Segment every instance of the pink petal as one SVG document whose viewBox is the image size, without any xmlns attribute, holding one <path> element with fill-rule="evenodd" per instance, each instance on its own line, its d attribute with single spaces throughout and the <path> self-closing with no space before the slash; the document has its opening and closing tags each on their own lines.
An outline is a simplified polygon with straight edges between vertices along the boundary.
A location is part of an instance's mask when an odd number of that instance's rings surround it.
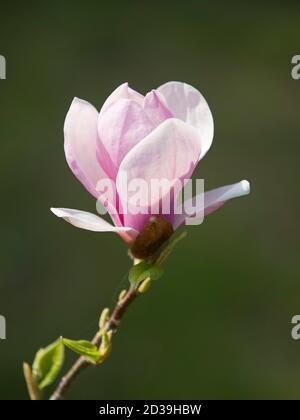
<svg viewBox="0 0 300 420">
<path fill-rule="evenodd" d="M 162 123 L 165 120 L 173 116 L 167 107 L 162 96 L 159 92 L 153 90 L 145 96 L 144 103 L 144 109 L 148 116 L 150 120 L 151 120 L 155 127 Z"/>
<path fill-rule="evenodd" d="M 114 90 L 104 103 L 100 111 L 100 115 L 106 111 L 111 105 L 120 99 L 127 99 L 132 100 L 136 102 L 142 106 L 144 101 L 144 96 L 130 88 L 127 82 L 125 83 L 124 83 Z"/>
<path fill-rule="evenodd" d="M 204 193 L 204 207 L 196 209 L 195 216 L 202 214 L 206 216 L 212 213 L 218 209 L 225 204 L 228 200 L 246 195 L 250 193 L 250 185 L 248 181 L 244 180 L 237 183 L 230 185 L 221 187 Z M 173 225 L 174 229 L 178 228 L 182 223 L 188 224 L 189 218 L 187 214 L 179 214 L 175 216 L 174 224 Z"/>
<path fill-rule="evenodd" d="M 64 145 L 66 158 L 68 164 L 73 173 L 84 186 L 95 198 L 99 199 L 99 193 L 97 190 L 97 183 L 102 179 L 107 177 L 104 171 L 99 164 L 96 156 L 97 132 L 98 111 L 89 103 L 81 99 L 75 98 L 72 103 L 66 118 L 64 127 L 65 139 Z M 113 208 L 112 204 L 108 204 L 112 214 L 112 218 L 117 226 L 121 224 L 116 211 Z"/>
<path fill-rule="evenodd" d="M 66 158 L 70 168 L 74 174 L 92 195 L 97 198 L 98 194 L 96 188 L 97 182 L 105 175 L 99 164 L 96 157 L 97 127 L 98 111 L 92 105 L 85 101 L 75 98 L 72 103 L 66 118 L 64 127 L 65 141 L 64 145 Z"/>
<path fill-rule="evenodd" d="M 196 130 L 180 120 L 169 118 L 160 125 L 130 151 L 123 160 L 120 166 L 117 178 L 117 189 L 123 205 L 130 202 L 132 195 L 129 191 L 127 196 L 127 189 L 123 188 L 124 176 L 126 176 L 129 184 L 133 180 L 139 178 L 144 180 L 149 190 L 151 189 L 151 180 L 155 179 L 159 180 L 166 179 L 170 181 L 172 185 L 176 185 L 178 180 L 182 181 L 190 177 L 198 161 L 199 157 L 201 144 Z M 124 225 L 132 227 L 140 231 L 149 217 L 147 214 L 124 214 Z M 154 205 L 153 197 L 143 197 L 145 208 Z M 164 198 L 163 194 L 160 198 Z"/>
<path fill-rule="evenodd" d="M 59 208 L 51 208 L 51 211 L 57 216 L 64 219 L 71 224 L 79 228 L 91 231 L 98 232 L 114 232 L 118 234 L 124 241 L 130 245 L 134 240 L 138 233 L 138 232 L 133 229 L 125 227 L 118 227 L 114 226 L 107 222 L 103 219 L 96 215 L 88 212 L 73 209 Z"/>
<path fill-rule="evenodd" d="M 199 91 L 186 83 L 176 82 L 168 82 L 157 89 L 162 95 L 168 108 L 175 118 L 178 118 L 190 124 L 198 130 L 202 140 L 202 148 L 200 156 L 200 159 L 206 154 L 212 144 L 214 127 L 212 114 L 206 101 Z"/>
<path fill-rule="evenodd" d="M 141 140 L 154 129 L 154 126 L 141 106 L 135 101 L 127 99 L 120 99 L 115 102 L 103 113 L 99 116 L 98 123 L 98 133 L 99 137 L 97 155 L 100 164 L 111 178 L 115 179 L 121 162 L 128 152 Z"/>
</svg>

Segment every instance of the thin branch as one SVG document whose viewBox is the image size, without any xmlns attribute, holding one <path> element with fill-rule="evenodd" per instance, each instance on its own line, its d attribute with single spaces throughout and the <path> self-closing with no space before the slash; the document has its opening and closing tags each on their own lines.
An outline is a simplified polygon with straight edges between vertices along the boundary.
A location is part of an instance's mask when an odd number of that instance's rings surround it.
<svg viewBox="0 0 300 420">
<path fill-rule="evenodd" d="M 83 357 L 79 357 L 72 367 L 67 373 L 61 380 L 53 394 L 50 398 L 50 400 L 62 400 L 66 392 L 70 386 L 79 374 L 82 371 L 89 366 L 91 366 L 91 363 L 87 361 L 87 359 Z M 123 298 L 119 300 L 105 326 L 105 331 L 109 332 L 110 331 L 116 332 L 121 320 L 129 305 L 138 297 L 139 293 L 135 288 L 131 287 Z M 97 332 L 92 341 L 98 348 L 101 343 L 103 330 L 101 333 Z"/>
<path fill-rule="evenodd" d="M 31 368 L 30 367 L 27 363 L 23 363 L 23 371 L 28 390 L 29 395 L 31 400 L 40 400 L 40 393 L 36 382 L 32 374 Z"/>
</svg>

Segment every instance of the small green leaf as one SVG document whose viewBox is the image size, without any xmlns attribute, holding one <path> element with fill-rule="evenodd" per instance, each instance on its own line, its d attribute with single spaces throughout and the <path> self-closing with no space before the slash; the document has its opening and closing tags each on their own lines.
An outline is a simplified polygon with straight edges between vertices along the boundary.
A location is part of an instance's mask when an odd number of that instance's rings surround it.
<svg viewBox="0 0 300 420">
<path fill-rule="evenodd" d="M 143 260 L 137 264 L 132 267 L 129 272 L 129 281 L 130 281 L 132 285 L 138 286 L 142 281 L 148 278 L 152 280 L 156 280 L 160 277 L 161 277 L 163 273 L 163 269 L 160 267 Z"/>
<path fill-rule="evenodd" d="M 33 375 L 37 383 L 40 390 L 41 390 L 53 383 L 57 376 L 60 371 L 64 361 L 64 347 L 60 339 L 45 348 L 41 348 L 37 353 L 34 360 L 32 368 Z"/>
<path fill-rule="evenodd" d="M 102 336 L 101 344 L 99 348 L 100 358 L 98 361 L 98 363 L 103 363 L 108 357 L 111 351 L 112 344 L 111 343 L 111 335 L 108 334 L 110 333 L 104 332 Z"/>
<path fill-rule="evenodd" d="M 153 281 L 149 278 L 147 278 L 147 279 L 140 283 L 140 284 L 137 289 L 138 289 L 138 292 L 142 294 L 148 291 L 151 286 L 152 282 Z"/>
<path fill-rule="evenodd" d="M 70 349 L 80 355 L 85 357 L 91 361 L 92 363 L 96 363 L 98 360 L 100 356 L 100 354 L 96 346 L 90 342 L 85 340 L 74 341 L 69 339 L 63 338 L 63 343 Z"/>
</svg>

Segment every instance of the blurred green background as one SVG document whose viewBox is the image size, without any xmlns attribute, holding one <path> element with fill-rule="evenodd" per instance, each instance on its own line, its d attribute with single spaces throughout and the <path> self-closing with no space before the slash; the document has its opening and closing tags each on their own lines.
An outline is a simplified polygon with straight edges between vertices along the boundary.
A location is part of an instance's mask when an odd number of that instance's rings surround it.
<svg viewBox="0 0 300 420">
<path fill-rule="evenodd" d="M 185 81 L 200 89 L 210 105 L 215 119 L 215 137 L 213 146 L 198 168 L 196 176 L 205 179 L 207 189 L 246 179 L 252 182 L 251 196 L 232 201 L 197 227 L 188 227 L 189 237 L 179 245 L 167 263 L 164 277 L 129 310 L 116 337 L 112 354 L 105 365 L 85 372 L 68 393 L 69 399 L 205 399 L 300 398 L 300 343 L 291 339 L 291 317 L 300 313 L 299 242 L 299 116 L 300 82 L 291 78 L 291 56 L 300 53 L 299 31 L 300 5 L 296 2 L 253 2 L 173 1 L 160 2 L 122 1 L 113 2 L 84 1 L 6 3 L 1 5 L 0 28 L 0 53 L 7 58 L 7 80 L 0 82 L 1 194 L 0 313 L 7 318 L 7 341 L 0 341 L 0 399 L 28 399 L 20 367 L 23 360 L 31 362 L 37 349 L 62 335 L 75 339 L 93 336 L 101 308 L 111 305 L 130 264 L 122 241 L 114 234 L 97 234 L 77 229 L 58 219 L 48 210 L 52 205 L 95 211 L 95 202 L 73 176 L 65 163 L 62 130 L 65 116 L 74 95 L 88 100 L 99 108 L 113 89 L 126 80 L 137 90 L 144 93 L 170 80 Z M 76 358 L 68 351 L 66 367 Z"/>
</svg>

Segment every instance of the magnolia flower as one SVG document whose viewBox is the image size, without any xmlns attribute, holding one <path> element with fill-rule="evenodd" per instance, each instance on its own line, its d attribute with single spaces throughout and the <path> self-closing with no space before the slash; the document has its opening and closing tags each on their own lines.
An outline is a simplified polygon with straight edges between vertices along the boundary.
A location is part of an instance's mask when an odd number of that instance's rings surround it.
<svg viewBox="0 0 300 420">
<path fill-rule="evenodd" d="M 97 215 L 78 210 L 62 208 L 51 208 L 52 212 L 77 227 L 98 232 L 114 232 L 121 236 L 130 247 L 149 221 L 150 214 L 135 214 L 121 211 L 128 198 L 120 186 L 125 173 L 128 180 L 142 179 L 149 185 L 152 178 L 185 180 L 190 178 L 199 161 L 204 157 L 212 144 L 214 128 L 212 114 L 206 101 L 199 91 L 186 83 L 169 82 L 144 96 L 133 90 L 125 83 L 118 87 L 108 98 L 99 112 L 88 102 L 75 98 L 67 115 L 64 128 L 65 140 L 65 153 L 68 164 L 74 175 L 95 198 L 103 202 L 111 216 L 113 225 Z M 195 209 L 195 215 L 202 212 L 205 216 L 215 211 L 230 199 L 250 193 L 248 180 L 237 183 L 206 192 L 200 208 Z M 97 188 L 99 181 L 107 177 L 116 183 L 116 200 L 110 203 Z M 186 223 L 190 215 L 171 212 L 162 216 L 174 230 Z"/>
</svg>

